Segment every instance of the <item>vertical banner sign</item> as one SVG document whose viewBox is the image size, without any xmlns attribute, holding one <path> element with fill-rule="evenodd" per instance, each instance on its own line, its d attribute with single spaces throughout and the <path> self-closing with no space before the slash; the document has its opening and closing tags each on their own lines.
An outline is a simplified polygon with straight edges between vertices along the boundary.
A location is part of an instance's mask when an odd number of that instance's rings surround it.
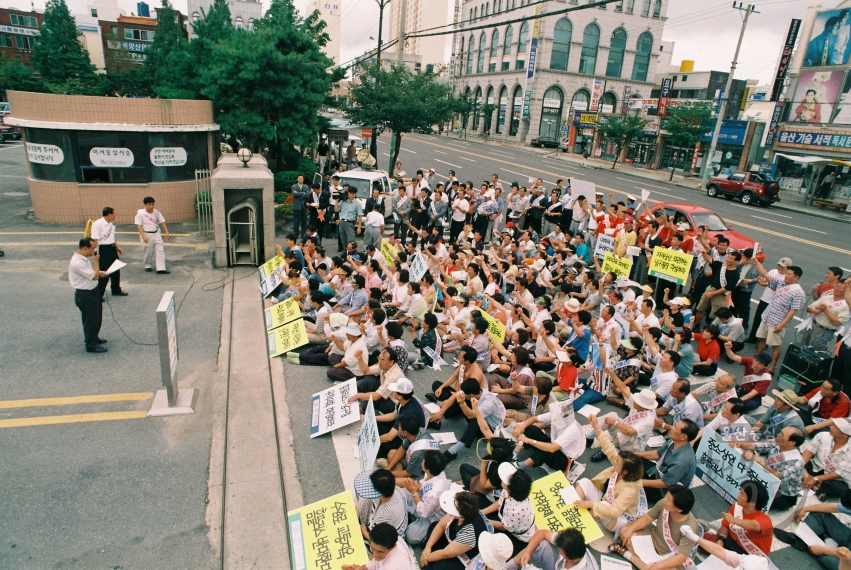
<svg viewBox="0 0 851 570">
<path fill-rule="evenodd" d="M 624 87 L 622 103 L 622 108 L 621 113 L 626 114 L 629 109 L 629 104 L 631 92 L 631 87 L 632 86 L 628 85 Z"/>
<path fill-rule="evenodd" d="M 529 58 L 527 64 L 527 76 L 526 76 L 522 114 L 522 119 L 528 119 L 530 116 L 532 89 L 537 57 L 541 18 L 536 18 L 533 23 L 533 28 L 529 51 Z M 538 15 L 542 14 L 542 7 L 540 4 L 536 7 L 535 14 Z"/>
<path fill-rule="evenodd" d="M 362 424 L 357 441 L 361 472 L 371 469 L 376 460 L 380 445 L 378 430 L 372 397 L 370 396 Z"/>
<path fill-rule="evenodd" d="M 792 19 L 783 49 L 774 82 L 771 95 L 771 101 L 778 101 L 782 92 L 793 50 L 800 28 L 801 20 L 797 19 Z"/>
<path fill-rule="evenodd" d="M 591 98 L 589 108 L 588 110 L 593 113 L 597 113 L 599 110 L 599 105 L 602 94 L 603 84 L 603 80 L 599 78 L 595 78 L 593 84 Z"/>
<path fill-rule="evenodd" d="M 344 426 L 357 422 L 360 418 L 359 407 L 356 402 L 349 403 L 348 398 L 357 393 L 356 380 L 352 379 L 342 383 L 338 383 L 333 386 L 313 395 L 311 404 L 312 408 L 310 435 L 311 439 Z"/>
<path fill-rule="evenodd" d="M 410 272 L 409 277 L 411 283 L 419 282 L 428 270 L 424 257 L 419 253 L 417 253 L 410 257 Z"/>
<path fill-rule="evenodd" d="M 287 513 L 290 530 L 292 566 L 294 570 L 339 569 L 349 565 L 359 566 L 367 563 L 368 557 L 362 536 L 354 503 L 350 492 L 344 491 L 336 495 Z"/>
<path fill-rule="evenodd" d="M 764 145 L 766 148 L 771 147 L 776 137 L 779 124 L 783 109 L 783 103 L 778 101 L 775 105 L 770 121 L 768 130 L 766 136 Z"/>
<path fill-rule="evenodd" d="M 672 86 L 672 78 L 665 78 L 662 82 L 661 87 L 659 101 L 658 99 L 657 115 L 661 117 L 666 116 L 667 107 Z"/>
</svg>

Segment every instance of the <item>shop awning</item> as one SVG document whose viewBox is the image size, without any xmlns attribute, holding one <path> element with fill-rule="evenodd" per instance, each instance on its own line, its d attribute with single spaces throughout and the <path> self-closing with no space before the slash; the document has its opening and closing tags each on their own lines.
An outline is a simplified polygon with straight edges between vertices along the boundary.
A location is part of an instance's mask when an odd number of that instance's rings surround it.
<svg viewBox="0 0 851 570">
<path fill-rule="evenodd" d="M 791 155 L 780 153 L 775 153 L 775 156 L 780 156 L 792 161 L 804 164 L 839 164 L 851 167 L 851 162 L 837 159 L 827 158 L 815 156 L 803 156 Z"/>
</svg>

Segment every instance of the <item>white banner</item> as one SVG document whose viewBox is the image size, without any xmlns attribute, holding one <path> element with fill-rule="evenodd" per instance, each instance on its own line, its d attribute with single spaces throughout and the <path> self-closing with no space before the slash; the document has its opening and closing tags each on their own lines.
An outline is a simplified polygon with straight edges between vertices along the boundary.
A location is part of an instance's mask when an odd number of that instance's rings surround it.
<svg viewBox="0 0 851 570">
<path fill-rule="evenodd" d="M 32 143 L 26 142 L 26 148 L 29 162 L 37 164 L 60 165 L 64 160 L 64 153 L 60 147 L 53 145 Z"/>
<path fill-rule="evenodd" d="M 93 166 L 102 167 L 131 167 L 134 163 L 134 156 L 132 150 L 125 148 L 117 148 L 95 147 L 90 150 L 89 157 Z"/>
<path fill-rule="evenodd" d="M 156 147 L 151 149 L 150 154 L 150 159 L 153 166 L 164 167 L 185 165 L 187 161 L 187 154 L 185 149 L 181 147 Z"/>
<path fill-rule="evenodd" d="M 356 402 L 351 403 L 347 401 L 349 397 L 357 393 L 356 381 L 352 379 L 344 383 L 339 383 L 312 396 L 312 410 L 310 434 L 311 439 L 358 421 L 360 417 L 359 409 Z"/>
<path fill-rule="evenodd" d="M 380 445 L 378 430 L 372 397 L 370 397 L 358 437 L 358 448 L 361 472 L 371 469 L 376 460 Z M 357 401 L 352 404 L 357 404 Z"/>
<path fill-rule="evenodd" d="M 596 247 L 594 252 L 594 256 L 601 259 L 605 258 L 606 253 L 614 254 L 615 238 L 611 236 L 602 235 L 598 236 Z"/>
<path fill-rule="evenodd" d="M 410 283 L 420 282 L 419 281 L 425 274 L 428 269 L 424 259 L 420 253 L 415 253 L 410 259 L 409 268 L 410 266 L 409 273 Z"/>
</svg>

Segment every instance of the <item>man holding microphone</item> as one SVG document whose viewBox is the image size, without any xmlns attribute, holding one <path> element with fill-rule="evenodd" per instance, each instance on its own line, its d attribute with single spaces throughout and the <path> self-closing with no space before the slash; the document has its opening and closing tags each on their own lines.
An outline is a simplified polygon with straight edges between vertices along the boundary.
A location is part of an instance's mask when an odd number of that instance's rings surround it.
<svg viewBox="0 0 851 570">
<path fill-rule="evenodd" d="M 91 238 L 82 238 L 79 242 L 79 247 L 70 261 L 68 275 L 70 285 L 75 289 L 75 303 L 81 312 L 85 341 L 86 351 L 94 353 L 104 353 L 108 350 L 100 345 L 108 342 L 98 337 L 102 322 L 102 301 L 98 286 L 99 279 L 104 279 L 108 277 L 104 271 L 96 270 L 99 260 L 99 255 L 94 252 L 97 243 Z"/>
</svg>

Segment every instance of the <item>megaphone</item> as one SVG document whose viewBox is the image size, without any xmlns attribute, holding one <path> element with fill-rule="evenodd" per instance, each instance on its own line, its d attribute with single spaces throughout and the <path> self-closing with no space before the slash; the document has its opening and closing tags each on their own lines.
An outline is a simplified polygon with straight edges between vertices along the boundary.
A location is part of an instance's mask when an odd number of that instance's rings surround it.
<svg viewBox="0 0 851 570">
<path fill-rule="evenodd" d="M 364 167 L 369 168 L 373 167 L 376 163 L 376 159 L 370 154 L 368 149 L 362 148 L 357 154 L 357 160 L 362 163 Z"/>
</svg>

